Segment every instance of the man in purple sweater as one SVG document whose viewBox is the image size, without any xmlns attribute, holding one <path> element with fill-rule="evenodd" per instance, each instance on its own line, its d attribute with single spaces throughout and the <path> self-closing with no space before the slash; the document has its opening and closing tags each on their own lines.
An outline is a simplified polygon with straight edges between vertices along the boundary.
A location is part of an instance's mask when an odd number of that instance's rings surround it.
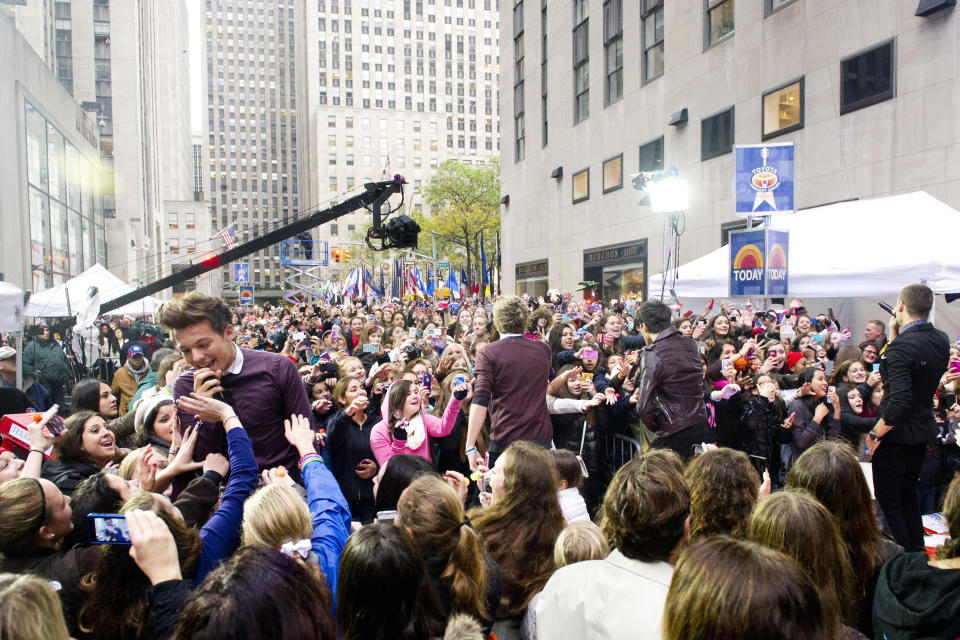
<svg viewBox="0 0 960 640">
<path fill-rule="evenodd" d="M 466 453 L 471 469 L 476 470 L 478 454 L 475 444 L 488 413 L 491 419 L 488 467 L 492 467 L 497 457 L 514 441 L 527 440 L 549 448 L 552 438 L 552 426 L 546 403 L 546 396 L 551 367 L 551 350 L 545 343 L 524 337 L 524 332 L 531 310 L 519 296 L 506 296 L 495 303 L 493 310 L 494 322 L 500 334 L 500 339 L 484 347 L 477 357 L 474 368 L 475 388 L 469 416 Z"/>
<path fill-rule="evenodd" d="M 312 410 L 296 366 L 288 357 L 277 354 L 241 349 L 233 345 L 234 330 L 230 324 L 231 312 L 222 300 L 193 292 L 181 298 L 165 302 L 156 313 L 157 321 L 171 333 L 185 359 L 193 368 L 180 375 L 173 385 L 174 399 L 193 393 L 218 399 L 231 405 L 243 424 L 252 442 L 256 460 L 260 470 L 284 465 L 294 478 L 299 479 L 297 450 L 285 439 L 283 421 L 291 415 L 298 414 L 312 417 Z M 227 444 L 222 426 L 197 420 L 195 416 L 178 408 L 181 433 L 196 423 L 199 431 L 193 459 L 202 461 L 208 453 L 227 453 Z"/>
</svg>

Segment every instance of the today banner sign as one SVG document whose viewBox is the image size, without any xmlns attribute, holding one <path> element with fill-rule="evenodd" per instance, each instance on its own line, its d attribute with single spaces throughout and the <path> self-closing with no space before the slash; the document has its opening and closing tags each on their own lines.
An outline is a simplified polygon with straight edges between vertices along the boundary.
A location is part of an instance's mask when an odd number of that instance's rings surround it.
<svg viewBox="0 0 960 640">
<path fill-rule="evenodd" d="M 730 233 L 730 275 L 729 288 L 731 296 L 788 296 L 789 256 L 789 231 L 763 228 Z"/>
</svg>

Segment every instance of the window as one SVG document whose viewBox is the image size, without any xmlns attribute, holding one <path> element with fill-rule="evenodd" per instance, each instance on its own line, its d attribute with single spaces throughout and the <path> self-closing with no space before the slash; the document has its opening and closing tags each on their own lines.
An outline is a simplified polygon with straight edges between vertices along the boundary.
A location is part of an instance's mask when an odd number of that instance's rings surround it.
<svg viewBox="0 0 960 640">
<path fill-rule="evenodd" d="M 644 84 L 662 75 L 664 70 L 664 11 L 663 0 L 643 0 L 643 67 L 642 71 Z"/>
<path fill-rule="evenodd" d="M 762 125 L 762 141 L 770 138 L 803 128 L 804 110 L 804 78 L 801 79 L 763 94 Z"/>
<path fill-rule="evenodd" d="M 664 169 L 664 139 L 662 136 L 639 147 L 639 171 L 643 172 L 658 171 Z"/>
<path fill-rule="evenodd" d="M 546 146 L 548 142 L 548 135 L 547 96 L 548 92 L 547 71 L 547 5 L 545 0 L 542 2 L 541 15 L 541 103 L 542 125 L 542 147 Z"/>
<path fill-rule="evenodd" d="M 621 0 L 605 0 L 603 7 L 603 21 L 605 52 L 605 104 L 609 105 L 619 100 L 623 93 L 623 47 L 622 24 L 622 9 Z"/>
<path fill-rule="evenodd" d="M 577 203 L 589 199 L 589 168 L 587 168 L 572 175 L 572 202 Z"/>
<path fill-rule="evenodd" d="M 734 139 L 734 106 L 730 109 L 701 120 L 701 160 L 705 160 L 731 152 Z"/>
<path fill-rule="evenodd" d="M 784 7 L 796 1 L 794 0 L 764 0 L 765 8 L 765 17 L 768 17 L 775 12 Z"/>
<path fill-rule="evenodd" d="M 178 229 L 178 213 L 168 213 L 168 229 Z"/>
<path fill-rule="evenodd" d="M 338 224 L 332 222 L 329 226 L 330 234 L 331 236 L 336 237 L 338 234 Z"/>
<path fill-rule="evenodd" d="M 845 59 L 841 61 L 841 98 L 840 113 L 844 114 L 890 99 L 894 96 L 894 41 L 890 40 L 873 48 Z"/>
<path fill-rule="evenodd" d="M 524 93 L 524 60 L 525 56 L 524 49 L 523 0 L 518 0 L 513 8 L 514 42 L 514 112 L 515 146 L 515 163 L 523 160 L 525 156 L 525 116 Z"/>
<path fill-rule="evenodd" d="M 574 69 L 575 79 L 575 123 L 578 123 L 586 119 L 589 115 L 589 83 L 588 62 L 585 62 Z"/>
<path fill-rule="evenodd" d="M 606 193 L 623 188 L 623 174 L 622 167 L 623 154 L 620 154 L 603 162 L 603 193 Z"/>
<path fill-rule="evenodd" d="M 587 0 L 574 0 L 573 58 L 574 78 L 574 92 L 575 96 L 574 103 L 574 122 L 578 123 L 589 117 L 589 75 L 588 4 Z"/>
<path fill-rule="evenodd" d="M 196 229 L 195 220 L 195 213 L 185 213 L 184 215 L 185 229 Z"/>
<path fill-rule="evenodd" d="M 706 49 L 734 34 L 734 0 L 704 0 L 706 4 L 706 17 L 705 21 L 706 39 Z"/>
<path fill-rule="evenodd" d="M 179 240 L 175 238 L 170 238 L 168 242 L 168 249 L 169 253 L 174 255 L 179 254 L 180 249 L 179 244 Z"/>
</svg>

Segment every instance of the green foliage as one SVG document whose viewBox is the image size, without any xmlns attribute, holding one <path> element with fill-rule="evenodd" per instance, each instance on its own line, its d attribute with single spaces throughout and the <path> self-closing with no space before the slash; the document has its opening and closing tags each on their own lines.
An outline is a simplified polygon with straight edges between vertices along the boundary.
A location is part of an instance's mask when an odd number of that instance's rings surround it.
<svg viewBox="0 0 960 640">
<path fill-rule="evenodd" d="M 492 263 L 495 258 L 496 246 L 496 234 L 500 227 L 500 168 L 497 162 L 484 165 L 465 165 L 453 159 L 442 163 L 425 189 L 425 200 L 432 210 L 430 214 L 413 216 L 422 227 L 420 243 L 422 253 L 430 253 L 431 232 L 437 232 L 437 247 L 438 259 L 448 258 L 452 266 L 465 266 L 469 272 L 472 265 L 480 263 L 480 239 L 482 234 L 488 263 Z"/>
</svg>

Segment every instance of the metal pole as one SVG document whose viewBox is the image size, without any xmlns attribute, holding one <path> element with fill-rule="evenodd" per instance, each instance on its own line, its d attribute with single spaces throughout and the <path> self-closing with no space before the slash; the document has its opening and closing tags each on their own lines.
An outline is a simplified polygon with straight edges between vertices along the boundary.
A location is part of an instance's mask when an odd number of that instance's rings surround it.
<svg viewBox="0 0 960 640">
<path fill-rule="evenodd" d="M 439 289 L 439 283 L 436 252 L 436 237 L 439 233 L 431 230 L 432 250 L 433 274 L 435 297 Z"/>
</svg>

